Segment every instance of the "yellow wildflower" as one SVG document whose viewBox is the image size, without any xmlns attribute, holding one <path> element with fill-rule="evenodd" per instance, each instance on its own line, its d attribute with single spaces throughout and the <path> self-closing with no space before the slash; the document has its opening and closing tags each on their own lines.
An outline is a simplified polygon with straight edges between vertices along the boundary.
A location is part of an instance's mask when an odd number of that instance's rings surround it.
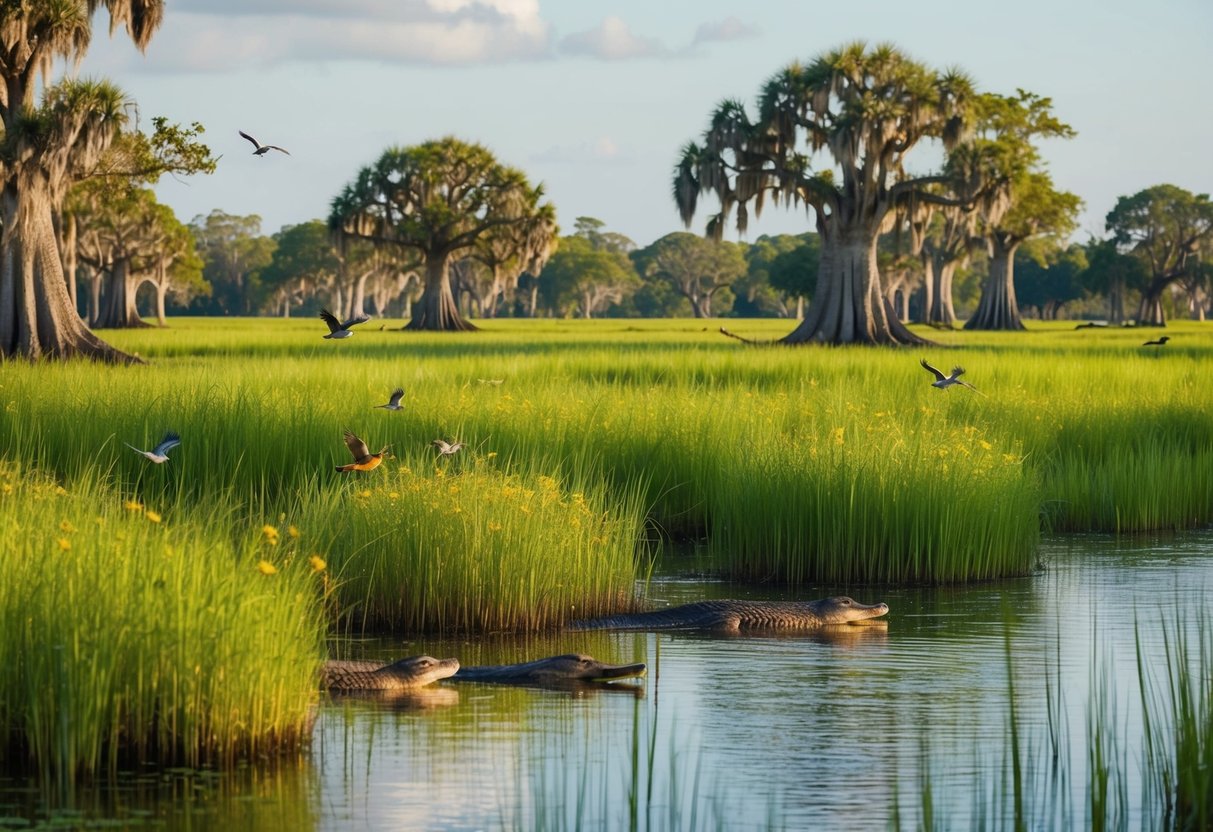
<svg viewBox="0 0 1213 832">
<path fill-rule="evenodd" d="M 498 532 L 502 531 L 503 527 L 500 523 L 490 521 L 488 525 L 488 530 L 491 532 Z"/>
<path fill-rule="evenodd" d="M 58 538 L 57 541 L 59 548 L 63 551 L 70 551 L 71 547 L 71 541 L 65 538 Z"/>
<path fill-rule="evenodd" d="M 398 499 L 400 495 L 397 491 L 389 492 L 389 499 L 394 500 Z"/>
<path fill-rule="evenodd" d="M 129 500 L 124 503 L 124 508 L 128 511 L 139 511 L 143 509 L 143 505 L 135 500 Z"/>
<path fill-rule="evenodd" d="M 145 516 L 147 520 L 153 523 L 160 523 L 162 519 L 161 515 L 159 513 L 149 510 L 145 511 Z"/>
<path fill-rule="evenodd" d="M 363 498 L 367 498 L 371 497 L 372 493 L 370 490 L 362 490 L 357 493 L 357 497 Z"/>
<path fill-rule="evenodd" d="M 844 444 L 844 427 L 835 428 L 832 434 L 834 443 L 840 446 Z"/>
<path fill-rule="evenodd" d="M 68 520 L 64 519 L 60 524 L 60 529 L 65 533 L 69 534 L 76 531 L 76 527 Z"/>
<path fill-rule="evenodd" d="M 279 532 L 277 528 L 271 525 L 264 525 L 261 531 L 264 537 L 268 539 L 277 539 L 279 535 Z"/>
<path fill-rule="evenodd" d="M 544 489 L 550 491 L 556 490 L 557 486 L 557 483 L 555 479 L 551 477 L 541 475 L 538 478 L 539 485 Z"/>
<path fill-rule="evenodd" d="M 984 440 L 979 440 L 979 445 L 985 450 L 991 450 L 993 446 L 988 442 Z"/>
<path fill-rule="evenodd" d="M 309 557 L 309 563 L 315 572 L 320 572 L 325 570 L 327 565 L 325 560 L 316 554 Z"/>
<path fill-rule="evenodd" d="M 257 566 L 258 571 L 262 574 L 267 576 L 276 574 L 278 570 L 273 564 L 264 560 L 260 560 Z"/>
<path fill-rule="evenodd" d="M 3 493 L 7 495 L 13 493 L 13 486 L 9 483 L 4 483 L 2 487 Z"/>
<path fill-rule="evenodd" d="M 68 491 L 61 486 L 57 486 L 54 493 L 59 496 L 68 496 Z"/>
<path fill-rule="evenodd" d="M 293 539 L 297 539 L 300 535 L 300 533 L 296 526 L 290 525 L 287 530 L 288 535 Z"/>
<path fill-rule="evenodd" d="M 487 453 L 486 458 L 491 459 L 497 456 L 497 452 L 493 451 Z"/>
</svg>

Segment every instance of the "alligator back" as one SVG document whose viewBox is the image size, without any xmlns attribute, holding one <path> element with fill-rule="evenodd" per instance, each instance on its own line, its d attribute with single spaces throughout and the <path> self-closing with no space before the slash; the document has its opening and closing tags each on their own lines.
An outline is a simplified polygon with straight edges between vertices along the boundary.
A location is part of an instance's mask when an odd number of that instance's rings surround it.
<svg viewBox="0 0 1213 832">
<path fill-rule="evenodd" d="M 661 610 L 572 622 L 571 629 L 702 629 L 729 632 L 741 630 L 797 630 L 814 629 L 831 624 L 876 617 L 889 611 L 885 604 L 863 605 L 844 597 L 808 602 L 792 602 L 725 600 L 707 600 Z"/>
<path fill-rule="evenodd" d="M 371 661 L 327 661 L 323 669 L 323 687 L 337 692 L 406 690 L 423 686 L 434 681 L 454 675 L 460 667 L 456 659 L 436 659 L 426 656 L 405 658 L 390 664 Z"/>
</svg>

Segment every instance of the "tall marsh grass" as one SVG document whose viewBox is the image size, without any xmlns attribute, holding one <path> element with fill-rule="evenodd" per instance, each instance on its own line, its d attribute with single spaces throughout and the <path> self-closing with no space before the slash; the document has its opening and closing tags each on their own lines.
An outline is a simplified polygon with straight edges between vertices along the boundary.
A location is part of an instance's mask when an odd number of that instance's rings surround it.
<svg viewBox="0 0 1213 832">
<path fill-rule="evenodd" d="M 331 466 L 347 458 L 340 431 L 349 427 L 373 445 L 391 442 L 400 459 L 363 478 L 374 492 L 399 464 L 416 472 L 431 466 L 431 438 L 461 439 L 478 475 L 550 477 L 601 500 L 601 509 L 624 517 L 640 502 L 652 523 L 673 538 L 706 538 L 736 577 L 789 581 L 955 581 L 1029 572 L 1040 529 L 1129 531 L 1189 527 L 1213 521 L 1213 395 L 1201 370 L 1213 353 L 1202 324 L 1178 324 L 1168 351 L 1143 351 L 1140 332 L 1060 329 L 1026 334 L 930 333 L 955 345 L 921 351 L 938 364 L 962 364 L 979 390 L 933 390 L 914 353 L 889 350 L 743 347 L 698 322 L 486 322 L 481 333 L 437 336 L 367 329 L 346 345 L 321 340 L 314 321 L 180 321 L 169 329 L 109 333 L 115 342 L 152 360 L 148 367 L 6 366 L 0 384 L 0 445 L 11 457 L 66 478 L 101 471 L 147 501 L 196 506 L 222 501 L 256 518 L 323 504 L 344 485 Z M 181 433 L 184 442 L 166 466 L 152 467 L 121 444 L 153 443 L 169 427 Z M 397 384 L 406 388 L 404 412 L 373 410 Z M 745 334 L 777 336 L 787 327 L 783 322 L 750 322 Z M 546 612 L 523 612 L 526 621 L 546 620 Z"/>
<path fill-rule="evenodd" d="M 65 485 L 5 462 L 0 474 L 0 634 L 0 722 L 5 762 L 33 767 L 44 779 L 66 783 L 134 761 L 178 762 L 191 765 L 277 751 L 305 740 L 316 698 L 316 676 L 323 651 L 324 624 L 315 570 L 305 560 L 269 567 L 264 555 L 271 545 L 264 531 L 245 530 L 234 540 L 230 518 L 214 507 L 187 511 L 122 497 L 99 482 L 82 479 Z"/>
</svg>

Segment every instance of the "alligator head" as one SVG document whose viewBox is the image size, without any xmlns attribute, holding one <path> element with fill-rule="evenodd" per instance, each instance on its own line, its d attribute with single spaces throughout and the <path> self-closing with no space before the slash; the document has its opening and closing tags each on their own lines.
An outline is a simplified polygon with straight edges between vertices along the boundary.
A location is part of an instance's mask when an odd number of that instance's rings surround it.
<svg viewBox="0 0 1213 832">
<path fill-rule="evenodd" d="M 810 602 L 808 605 L 821 620 L 822 624 L 845 624 L 878 617 L 887 614 L 889 609 L 886 603 L 867 605 L 857 602 L 846 596 L 837 596 Z"/>
</svg>

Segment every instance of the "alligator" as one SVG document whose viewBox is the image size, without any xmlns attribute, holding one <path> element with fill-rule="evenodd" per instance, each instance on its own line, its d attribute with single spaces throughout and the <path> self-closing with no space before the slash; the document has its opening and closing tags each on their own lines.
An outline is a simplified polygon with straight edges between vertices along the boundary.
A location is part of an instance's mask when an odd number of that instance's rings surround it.
<svg viewBox="0 0 1213 832">
<path fill-rule="evenodd" d="M 789 602 L 730 600 L 707 600 L 661 610 L 575 621 L 569 625 L 572 630 L 604 629 L 703 629 L 721 632 L 737 632 L 743 630 L 809 630 L 831 625 L 848 624 L 885 615 L 889 611 L 885 602 L 866 606 L 844 595 L 808 602 Z"/>
<path fill-rule="evenodd" d="M 324 687 L 333 692 L 371 691 L 397 691 L 410 690 L 422 687 L 440 679 L 451 677 L 461 668 L 456 658 L 438 659 L 425 655 L 405 658 L 389 663 L 370 661 L 327 661 L 322 674 Z"/>
<path fill-rule="evenodd" d="M 523 663 L 498 666 L 462 667 L 450 680 L 455 682 L 466 681 L 545 686 L 550 687 L 581 685 L 643 675 L 647 666 L 642 663 L 623 665 L 606 664 L 584 654 L 566 654 Z"/>
</svg>

